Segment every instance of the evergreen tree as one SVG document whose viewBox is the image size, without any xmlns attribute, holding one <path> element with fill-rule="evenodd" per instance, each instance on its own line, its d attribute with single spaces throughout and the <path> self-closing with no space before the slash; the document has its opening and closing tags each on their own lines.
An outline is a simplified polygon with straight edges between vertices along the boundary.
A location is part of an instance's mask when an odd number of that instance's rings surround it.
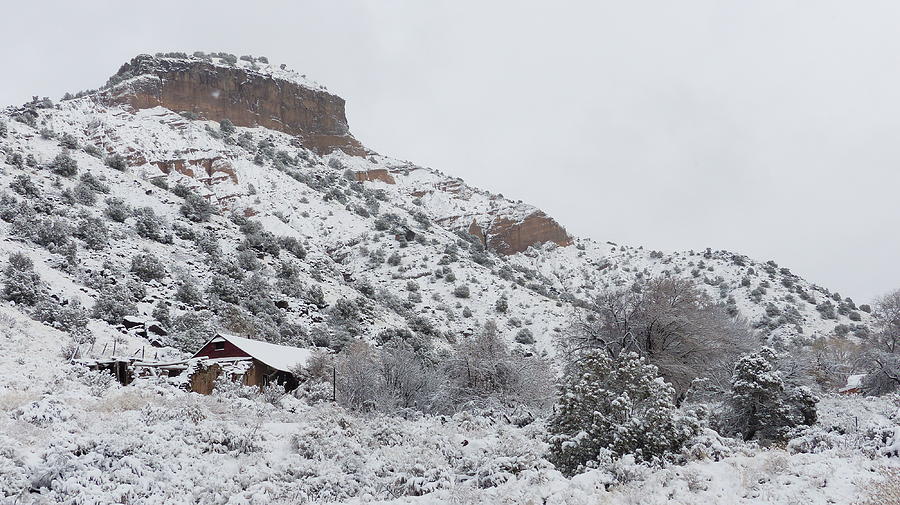
<svg viewBox="0 0 900 505">
<path fill-rule="evenodd" d="M 571 364 L 563 383 L 556 412 L 549 420 L 550 459 L 563 473 L 571 475 L 599 465 L 606 458 L 632 454 L 637 461 L 658 463 L 680 450 L 686 441 L 698 433 L 700 425 L 698 419 L 691 414 L 682 415 L 674 405 L 674 388 L 659 377 L 658 369 L 633 353 L 626 353 L 614 360 L 605 351 L 593 350 L 581 355 Z"/>
<path fill-rule="evenodd" d="M 784 376 L 776 369 L 777 355 L 771 348 L 765 347 L 757 352 L 742 356 L 735 366 L 731 382 L 732 390 L 726 404 L 727 410 L 720 429 L 723 433 L 742 436 L 746 440 L 785 440 L 791 429 L 801 425 L 811 425 L 815 423 L 817 398 L 805 387 L 795 387 L 785 383 Z"/>
</svg>

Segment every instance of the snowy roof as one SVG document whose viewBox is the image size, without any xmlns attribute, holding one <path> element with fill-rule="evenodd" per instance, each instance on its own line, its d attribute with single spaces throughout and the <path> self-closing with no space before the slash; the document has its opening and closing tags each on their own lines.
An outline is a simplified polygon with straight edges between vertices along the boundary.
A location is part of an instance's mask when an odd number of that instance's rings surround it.
<svg viewBox="0 0 900 505">
<path fill-rule="evenodd" d="M 285 346 L 270 343 L 226 334 L 219 333 L 207 343 L 216 341 L 220 339 L 226 340 L 257 360 L 277 370 L 289 372 L 298 366 L 305 365 L 313 353 L 308 349 Z"/>
<path fill-rule="evenodd" d="M 849 376 L 846 383 L 845 387 L 840 390 L 842 391 L 846 391 L 858 388 L 861 386 L 862 380 L 866 374 L 855 374 Z"/>
</svg>

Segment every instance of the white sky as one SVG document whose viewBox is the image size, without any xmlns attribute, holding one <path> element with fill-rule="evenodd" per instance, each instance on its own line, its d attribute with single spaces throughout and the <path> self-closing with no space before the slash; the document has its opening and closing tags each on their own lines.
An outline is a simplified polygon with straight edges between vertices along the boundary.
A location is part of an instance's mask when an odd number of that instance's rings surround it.
<svg viewBox="0 0 900 505">
<path fill-rule="evenodd" d="M 578 235 L 665 250 L 715 248 L 741 252 L 762 260 L 772 259 L 811 280 L 863 302 L 900 286 L 900 7 L 896 1 L 747 1 L 437 2 L 194 2 L 161 0 L 134 4 L 82 0 L 73 2 L 4 2 L 0 7 L 0 104 L 22 103 L 34 95 L 58 97 L 64 92 L 100 86 L 126 60 L 141 52 L 202 50 L 264 55 L 308 75 L 347 99 L 351 131 L 365 144 L 378 151 L 460 176 L 472 184 L 538 205 Z"/>
</svg>

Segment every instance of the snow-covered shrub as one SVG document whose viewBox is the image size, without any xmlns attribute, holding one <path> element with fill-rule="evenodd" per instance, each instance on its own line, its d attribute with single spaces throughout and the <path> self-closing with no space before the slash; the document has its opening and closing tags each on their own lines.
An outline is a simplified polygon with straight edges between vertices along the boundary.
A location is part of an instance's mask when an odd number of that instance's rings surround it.
<svg viewBox="0 0 900 505">
<path fill-rule="evenodd" d="M 199 312 L 187 312 L 176 317 L 172 322 L 171 334 L 173 343 L 175 347 L 186 352 L 193 352 L 214 335 L 216 331 L 213 315 L 208 311 L 201 311 Z"/>
<path fill-rule="evenodd" d="M 105 249 L 109 244 L 108 230 L 104 220 L 85 214 L 80 217 L 74 232 L 75 236 L 84 241 L 87 248 L 97 250 Z"/>
<path fill-rule="evenodd" d="M 35 307 L 34 318 L 49 325 L 62 330 L 76 333 L 82 335 L 86 330 L 89 319 L 89 315 L 82 305 L 77 299 L 73 299 L 64 304 L 62 304 L 51 298 L 47 297 Z"/>
<path fill-rule="evenodd" d="M 680 455 L 687 461 L 708 460 L 719 461 L 733 453 L 732 445 L 734 444 L 733 439 L 728 439 L 723 437 L 713 430 L 708 428 L 703 428 L 700 433 L 686 442 Z"/>
<path fill-rule="evenodd" d="M 107 206 L 104 210 L 104 215 L 114 222 L 123 223 L 130 216 L 132 211 L 129 205 L 127 205 L 121 198 L 107 198 L 105 202 Z"/>
<path fill-rule="evenodd" d="M 82 147 L 84 152 L 95 158 L 102 158 L 102 150 L 98 146 L 91 144 L 87 144 Z"/>
<path fill-rule="evenodd" d="M 257 428 L 254 428 L 222 422 L 211 422 L 207 421 L 197 428 L 196 433 L 197 438 L 196 442 L 202 452 L 225 453 L 232 455 L 247 454 L 260 450 L 261 437 Z"/>
<path fill-rule="evenodd" d="M 224 119 L 219 122 L 219 127 L 222 134 L 226 136 L 232 135 L 236 130 L 236 128 L 232 121 L 228 119 Z"/>
<path fill-rule="evenodd" d="M 693 415 L 680 413 L 674 404 L 674 388 L 659 377 L 657 368 L 633 353 L 628 353 L 613 361 L 605 351 L 591 351 L 577 357 L 564 379 L 557 410 L 548 423 L 550 450 L 549 459 L 563 472 L 571 475 L 598 466 L 598 460 L 608 449 L 616 458 L 629 454 L 643 462 L 661 462 L 680 452 L 687 441 L 699 432 L 700 423 Z"/>
<path fill-rule="evenodd" d="M 43 298 L 45 288 L 38 273 L 34 271 L 33 262 L 28 256 L 22 253 L 15 253 L 9 256 L 9 263 L 4 271 L 3 298 L 18 304 L 33 305 Z"/>
<path fill-rule="evenodd" d="M 120 324 L 125 316 L 135 314 L 137 311 L 133 291 L 121 283 L 108 285 L 102 289 L 92 309 L 92 313 L 93 317 L 101 319 L 111 324 Z"/>
<path fill-rule="evenodd" d="M 110 188 L 91 173 L 87 172 L 82 174 L 79 178 L 79 182 L 89 188 L 93 191 L 97 193 L 110 194 Z"/>
<path fill-rule="evenodd" d="M 215 209 L 211 203 L 206 199 L 194 193 L 188 193 L 185 197 L 180 209 L 181 214 L 190 220 L 196 222 L 206 222 L 215 213 Z"/>
<path fill-rule="evenodd" d="M 78 165 L 76 160 L 72 158 L 68 150 L 69 149 L 63 149 L 52 161 L 50 165 L 51 168 L 55 174 L 66 177 L 74 177 L 78 172 Z"/>
<path fill-rule="evenodd" d="M 115 377 L 107 371 L 90 370 L 82 367 L 78 367 L 75 377 L 78 381 L 85 385 L 93 396 L 100 397 L 115 384 L 117 384 Z"/>
<path fill-rule="evenodd" d="M 78 149 L 79 145 L 77 139 L 71 134 L 67 132 L 62 134 L 59 138 L 59 144 L 63 147 L 67 149 Z"/>
<path fill-rule="evenodd" d="M 9 187 L 15 192 L 26 197 L 38 197 L 40 193 L 37 187 L 32 180 L 32 178 L 25 174 L 20 174 L 13 178 L 13 180 L 9 183 Z"/>
<path fill-rule="evenodd" d="M 535 339 L 531 330 L 527 328 L 521 328 L 516 334 L 515 341 L 521 344 L 530 345 L 535 343 Z"/>
<path fill-rule="evenodd" d="M 105 158 L 105 164 L 111 168 L 121 171 L 125 171 L 127 168 L 127 163 L 125 158 L 121 155 L 117 153 L 113 154 Z"/>
<path fill-rule="evenodd" d="M 38 221 L 34 228 L 32 237 L 35 243 L 52 250 L 56 247 L 60 247 L 66 245 L 70 240 L 72 233 L 72 229 L 66 221 L 60 218 L 50 218 Z"/>
<path fill-rule="evenodd" d="M 280 236 L 277 240 L 279 246 L 301 260 L 305 258 L 307 253 L 306 249 L 300 241 L 294 237 L 284 236 Z"/>
<path fill-rule="evenodd" d="M 50 395 L 45 395 L 43 398 L 16 409 L 12 414 L 15 419 L 39 426 L 45 426 L 49 424 L 67 421 L 73 417 L 71 410 L 60 400 Z"/>
<path fill-rule="evenodd" d="M 175 299 L 187 305 L 192 306 L 201 305 L 204 301 L 203 292 L 198 285 L 196 281 L 193 277 L 186 277 L 180 284 L 176 292 Z"/>
<path fill-rule="evenodd" d="M 152 208 L 148 207 L 134 209 L 133 214 L 135 221 L 135 230 L 140 237 L 146 238 L 163 243 L 171 243 L 172 239 L 171 235 L 166 230 L 166 225 L 164 220 L 155 214 Z"/>
<path fill-rule="evenodd" d="M 815 426 L 803 430 L 796 435 L 788 442 L 787 447 L 788 451 L 793 454 L 802 453 L 819 453 L 843 446 L 846 442 L 845 437 L 841 434 Z"/>
<path fill-rule="evenodd" d="M 895 424 L 893 425 L 878 423 L 871 423 L 865 427 L 861 434 L 861 449 L 870 456 L 877 456 L 900 457 L 900 425 Z"/>
<path fill-rule="evenodd" d="M 168 274 L 161 260 L 149 251 L 145 251 L 136 255 L 132 258 L 130 271 L 143 281 L 160 280 L 164 279 Z"/>
<path fill-rule="evenodd" d="M 0 502 L 18 503 L 30 487 L 31 484 L 25 460 L 26 455 L 21 452 L 19 443 L 11 438 L 0 434 Z"/>
<path fill-rule="evenodd" d="M 463 284 L 455 287 L 453 291 L 454 296 L 458 298 L 469 298 L 470 294 L 470 290 L 468 285 Z"/>
</svg>

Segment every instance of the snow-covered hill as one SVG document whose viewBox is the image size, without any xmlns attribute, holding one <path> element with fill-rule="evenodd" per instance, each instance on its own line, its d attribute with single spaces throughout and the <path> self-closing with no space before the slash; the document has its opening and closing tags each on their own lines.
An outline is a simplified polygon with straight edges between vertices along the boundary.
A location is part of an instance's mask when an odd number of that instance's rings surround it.
<svg viewBox="0 0 900 505">
<path fill-rule="evenodd" d="M 377 346 L 399 337 L 436 362 L 491 320 L 517 356 L 555 356 L 558 338 L 604 291 L 629 289 L 642 280 L 665 277 L 691 279 L 734 318 L 744 319 L 757 330 L 751 338 L 786 347 L 822 339 L 864 339 L 872 329 L 871 309 L 796 276 L 786 267 L 725 251 L 662 252 L 575 237 L 538 208 L 475 188 L 452 176 L 368 150 L 348 132 L 341 99 L 323 87 L 267 60 L 177 54 L 133 58 L 102 88 L 53 103 L 45 99 L 0 111 L 0 256 L 3 282 L 0 309 L 0 490 L 15 503 L 205 503 L 300 503 L 337 501 L 427 503 L 787 503 L 838 503 L 889 496 L 897 466 L 884 458 L 900 435 L 896 396 L 868 400 L 828 394 L 820 405 L 820 424 L 780 449 L 723 439 L 708 429 L 674 466 L 650 470 L 626 458 L 568 479 L 547 462 L 544 420 L 490 409 L 439 417 L 405 410 L 403 416 L 353 415 L 318 399 L 226 388 L 207 398 L 180 390 L 177 379 L 139 380 L 127 388 L 70 363 L 71 357 L 152 355 L 155 359 L 180 359 L 217 331 L 332 353 L 359 339 Z M 167 334 L 139 331 L 155 319 Z"/>
<path fill-rule="evenodd" d="M 5 163 L 0 185 L 7 187 L 22 174 L 37 186 L 37 197 L 7 192 L 8 208 L 24 202 L 52 202 L 45 215 L 76 228 L 85 215 L 101 218 L 109 230 L 109 246 L 92 248 L 76 237 L 75 265 L 53 269 L 60 256 L 16 233 L 16 220 L 1 224 L 9 250 L 24 250 L 51 267 L 41 270 L 53 291 L 63 298 L 75 297 L 90 308 L 99 293 L 86 279 L 107 267 L 128 272 L 133 256 L 146 249 L 166 261 L 167 276 L 149 283 L 135 315 L 150 317 L 155 301 L 173 302 L 176 289 L 188 278 L 207 291 L 219 262 L 237 261 L 244 235 L 234 214 L 261 224 L 263 231 L 301 241 L 306 256 L 266 254 L 257 248 L 260 264 L 251 268 L 272 287 L 271 300 L 287 306 L 277 314 L 249 314 L 254 321 L 247 333 L 272 339 L 277 335 L 296 343 L 328 343 L 335 328 L 325 313 L 340 298 L 366 301 L 354 332 L 371 339 L 381 330 L 425 324 L 442 341 L 470 333 L 492 318 L 510 342 L 525 328 L 535 337 L 537 350 L 552 352 L 552 341 L 579 305 L 605 290 L 627 288 L 637 279 L 664 276 L 692 278 L 772 341 L 866 335 L 871 316 L 851 301 L 792 274 L 789 269 L 723 251 L 665 253 L 571 237 L 536 208 L 473 188 L 440 172 L 381 155 L 354 156 L 337 149 L 321 156 L 303 146 L 294 135 L 259 127 L 223 132 L 217 122 L 200 120 L 157 106 L 138 110 L 129 105 L 108 105 L 95 94 L 61 102 L 51 107 L 10 108 L 0 117 L 9 130 L 2 142 Z M 172 241 L 161 241 L 137 235 L 135 216 L 118 223 L 105 218 L 109 198 L 119 199 L 132 208 L 151 208 L 164 222 Z M 218 212 L 207 222 L 194 222 L 179 213 L 185 189 L 209 201 Z M 90 205 L 71 197 L 88 173 L 110 189 Z M 65 148 L 79 165 L 76 177 L 58 177 L 49 166 Z M 206 260 L 197 238 L 208 232 L 218 238 L 221 253 L 216 261 Z M 274 286 L 281 262 L 293 264 L 292 284 L 278 293 Z M 114 169 L 103 161 L 121 154 L 127 169 Z M 172 318 L 197 308 L 174 303 Z M 499 313 L 495 306 L 500 299 L 508 300 L 508 311 Z M 324 299 L 310 303 L 310 291 L 320 290 Z M 128 88 L 128 79 L 116 85 Z"/>
</svg>

